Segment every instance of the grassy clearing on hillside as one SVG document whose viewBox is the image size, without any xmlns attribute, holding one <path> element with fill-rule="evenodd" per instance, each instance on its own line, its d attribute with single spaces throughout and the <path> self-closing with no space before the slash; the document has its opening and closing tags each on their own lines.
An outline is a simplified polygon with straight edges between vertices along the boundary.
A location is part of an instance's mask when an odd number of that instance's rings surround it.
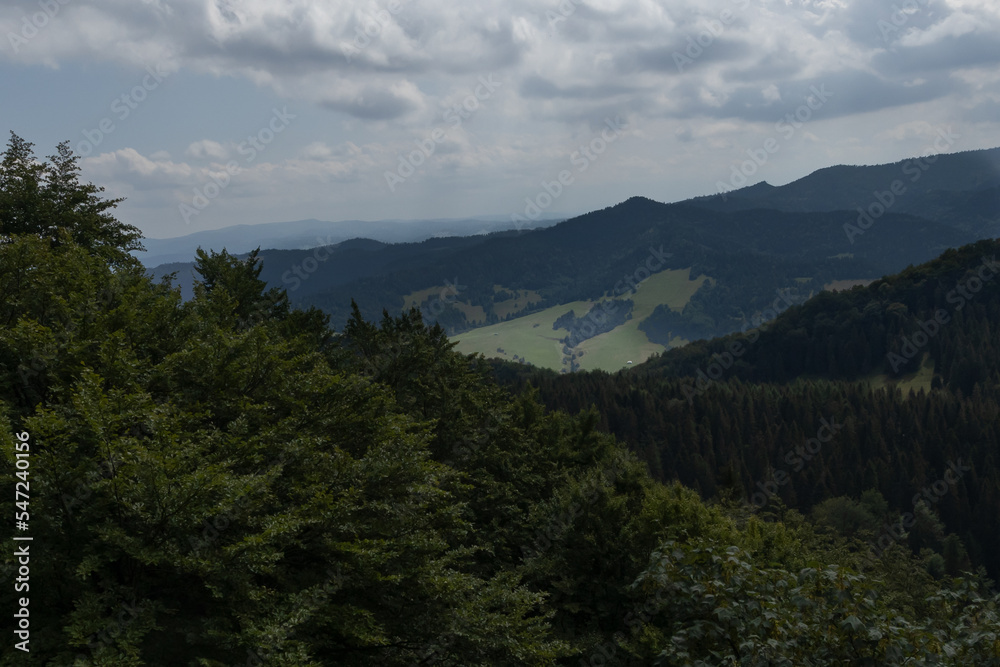
<svg viewBox="0 0 1000 667">
<path fill-rule="evenodd" d="M 437 298 L 444 298 L 447 304 L 464 313 L 468 322 L 474 324 L 486 322 L 486 313 L 482 306 L 475 306 L 456 300 L 452 300 L 454 289 L 446 286 L 435 286 L 414 292 L 404 296 L 404 312 L 414 307 L 419 307 L 425 301 L 429 299 L 433 301 Z"/>
<path fill-rule="evenodd" d="M 898 387 L 905 396 L 912 390 L 915 394 L 922 389 L 926 392 L 930 392 L 935 366 L 933 360 L 925 352 L 920 368 L 915 372 L 901 376 L 897 378 L 892 378 L 886 374 L 877 374 L 869 377 L 865 380 L 872 388 L 876 389 L 888 387 Z"/>
<path fill-rule="evenodd" d="M 494 302 L 493 307 L 494 312 L 501 320 L 512 313 L 516 313 L 528 307 L 532 304 L 541 302 L 543 298 L 537 291 L 529 290 L 514 290 L 505 288 L 499 285 L 494 285 L 494 292 L 507 291 L 515 294 L 515 298 L 502 301 Z"/>
<path fill-rule="evenodd" d="M 446 288 L 442 286 L 436 286 L 413 292 L 403 297 L 404 303 L 404 311 L 414 307 L 419 307 L 422 302 L 435 295 L 439 295 Z"/>
<path fill-rule="evenodd" d="M 553 307 L 512 320 L 465 332 L 453 339 L 458 343 L 456 350 L 464 354 L 481 353 L 488 357 L 497 357 L 510 360 L 516 355 L 537 366 L 555 369 L 562 369 L 562 344 L 558 340 L 567 334 L 564 330 L 553 330 L 553 322 L 571 308 L 578 313 L 587 312 L 594 302 L 588 301 L 578 301 Z"/>
<path fill-rule="evenodd" d="M 702 275 L 697 280 L 690 280 L 690 269 L 664 271 L 652 276 L 641 284 L 639 290 L 630 297 L 634 303 L 633 318 L 611 331 L 583 342 L 578 347 L 583 353 L 579 360 L 580 368 L 584 370 L 616 370 L 627 366 L 629 361 L 637 364 L 666 349 L 663 345 L 650 342 L 643 331 L 638 330 L 639 325 L 659 305 L 664 304 L 676 311 L 681 311 L 695 293 L 708 278 Z M 689 341 L 676 337 L 670 341 L 672 347 L 683 345 Z"/>
<path fill-rule="evenodd" d="M 583 352 L 579 362 L 582 369 L 616 370 L 626 366 L 628 361 L 638 363 L 665 349 L 662 345 L 651 343 L 638 328 L 640 322 L 651 314 L 657 305 L 664 304 L 675 310 L 681 310 L 697 290 L 708 278 L 703 275 L 691 281 L 689 269 L 661 271 L 640 284 L 637 293 L 621 295 L 634 301 L 633 318 L 612 331 L 599 335 L 580 344 L 577 349 Z M 515 355 L 537 366 L 560 370 L 564 368 L 562 345 L 558 340 L 566 335 L 566 330 L 552 330 L 554 321 L 571 309 L 580 317 L 594 305 L 595 301 L 579 301 L 553 307 L 505 322 L 463 333 L 455 338 L 458 343 L 457 350 L 463 353 L 481 353 L 488 357 L 497 357 L 512 360 Z M 671 342 L 671 346 L 680 345 L 686 342 L 678 338 Z"/>
<path fill-rule="evenodd" d="M 472 324 L 481 323 L 485 323 L 486 319 L 486 313 L 482 306 L 477 305 L 475 306 L 470 305 L 463 302 L 454 302 L 451 305 L 465 314 L 467 321 Z"/>
</svg>

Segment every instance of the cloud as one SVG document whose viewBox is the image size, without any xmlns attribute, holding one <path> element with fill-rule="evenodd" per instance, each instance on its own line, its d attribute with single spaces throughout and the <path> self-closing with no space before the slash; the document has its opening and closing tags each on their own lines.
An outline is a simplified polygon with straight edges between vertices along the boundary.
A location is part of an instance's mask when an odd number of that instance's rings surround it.
<svg viewBox="0 0 1000 667">
<path fill-rule="evenodd" d="M 526 98 L 560 98 L 581 100 L 598 100 L 625 95 L 633 95 L 641 92 L 640 88 L 633 86 L 627 86 L 611 82 L 591 85 L 579 84 L 562 87 L 537 75 L 528 75 L 522 83 L 520 90 L 521 95 Z"/>
<path fill-rule="evenodd" d="M 799 135 L 830 152 L 810 151 L 809 160 L 854 158 L 859 163 L 875 154 L 869 138 L 877 134 L 896 151 L 918 138 L 883 134 L 910 121 L 975 123 L 986 141 L 1000 136 L 995 110 L 1000 100 L 1000 5 L 993 0 L 697 0 L 488 0 L 462 4 L 440 0 L 142 0 L 71 0 L 17 51 L 0 38 L 1 57 L 8 66 L 40 65 L 115 72 L 155 63 L 171 74 L 171 86 L 127 120 L 87 163 L 95 179 L 136 197 L 186 198 L 229 159 L 241 159 L 236 146 L 254 125 L 240 113 L 249 102 L 291 107 L 301 120 L 257 163 L 245 165 L 226 193 L 227 202 L 256 202 L 266 191 L 289 202 L 369 195 L 378 204 L 406 209 L 406 197 L 430 187 L 427 200 L 450 201 L 458 190 L 452 179 L 461 179 L 464 196 L 488 194 L 527 180 L 532 189 L 610 117 L 622 116 L 639 142 L 634 164 L 669 164 L 683 151 L 684 177 L 696 187 L 693 164 L 741 154 L 749 141 L 774 132 L 775 122 L 801 110 L 819 88 L 832 93 L 810 116 L 815 125 Z M 387 201 L 384 175 L 438 128 L 447 134 L 397 197 Z M 446 115 L 474 92 L 482 76 L 503 84 L 455 128 Z M 18 34 L 33 3 L 0 5 L 0 35 Z M 170 95 L 205 94 L 205 79 L 243 98 L 171 99 Z M 161 109 L 192 109 L 175 127 Z M 196 122 L 201 108 L 232 123 Z M 791 164 L 791 150 L 784 150 L 772 162 Z M 105 98 L 92 103 L 105 114 Z"/>
<path fill-rule="evenodd" d="M 204 139 L 190 144 L 185 151 L 185 155 L 188 157 L 201 160 L 213 159 L 218 161 L 227 159 L 230 155 L 230 151 L 220 143 L 208 139 Z"/>
<path fill-rule="evenodd" d="M 170 68 L 246 78 L 285 97 L 308 101 L 334 113 L 368 122 L 425 122 L 461 82 L 487 72 L 503 73 L 524 103 L 523 117 L 550 118 L 566 112 L 571 120 L 607 109 L 608 100 L 629 97 L 629 111 L 654 116 L 729 115 L 756 123 L 765 106 L 754 92 L 790 81 L 837 81 L 845 92 L 854 87 L 876 94 L 875 81 L 888 93 L 899 94 L 915 71 L 991 65 L 1000 58 L 998 11 L 987 2 L 911 0 L 807 0 L 779 5 L 742 0 L 683 1 L 666 5 L 646 0 L 610 0 L 542 5 L 525 0 L 491 1 L 458 6 L 439 0 L 357 0 L 335 3 L 314 0 L 243 0 L 152 0 L 140 3 L 123 0 L 73 0 L 14 59 L 25 63 L 168 61 Z M 910 85 L 901 99 L 906 103 L 956 92 L 939 79 L 915 92 Z M 21 9 L 0 9 L 0 31 L 15 29 L 22 16 Z M 877 94 L 878 103 L 845 105 L 843 114 L 891 106 L 886 94 Z"/>
<path fill-rule="evenodd" d="M 280 191 L 304 180 L 315 182 L 349 182 L 357 179 L 359 174 L 374 167 L 382 150 L 375 146 L 359 146 L 349 142 L 332 147 L 320 142 L 314 142 L 301 151 L 299 155 L 279 161 L 269 162 L 259 159 L 249 163 L 237 162 L 238 169 L 227 188 L 227 197 L 259 197 L 261 185 L 269 190 Z M 228 149 L 215 160 L 202 165 L 207 156 L 198 150 L 185 152 L 197 162 L 173 162 L 165 152 L 156 152 L 146 157 L 131 147 L 102 154 L 82 160 L 81 166 L 88 178 L 97 182 L 122 184 L 129 190 L 143 190 L 156 189 L 168 192 L 176 199 L 190 198 L 191 188 L 198 188 L 213 180 L 222 180 L 227 170 Z M 202 141 L 192 145 L 202 146 L 216 142 Z"/>
<path fill-rule="evenodd" d="M 368 84 L 355 85 L 351 83 L 341 87 L 331 89 L 322 93 L 319 102 L 324 107 L 349 114 L 357 118 L 368 120 L 391 120 L 426 106 L 420 91 L 415 85 L 406 80 L 389 86 L 380 86 Z"/>
<path fill-rule="evenodd" d="M 99 182 L 129 182 L 135 187 L 145 187 L 168 188 L 194 182 L 199 170 L 186 163 L 178 163 L 162 156 L 156 158 L 144 156 L 134 149 L 127 148 L 84 159 L 81 166 L 91 178 Z"/>
</svg>

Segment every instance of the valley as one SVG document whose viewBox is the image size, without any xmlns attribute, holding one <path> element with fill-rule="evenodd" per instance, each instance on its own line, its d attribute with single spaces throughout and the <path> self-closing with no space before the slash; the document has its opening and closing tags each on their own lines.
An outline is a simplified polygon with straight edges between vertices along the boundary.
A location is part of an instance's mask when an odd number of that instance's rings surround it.
<svg viewBox="0 0 1000 667">
<path fill-rule="evenodd" d="M 330 314 L 335 327 L 346 322 L 353 299 L 368 318 L 419 307 L 428 322 L 441 324 L 463 352 L 529 363 L 558 371 L 595 370 L 615 371 L 692 340 L 721 336 L 776 314 L 775 297 L 783 298 L 781 305 L 802 302 L 820 291 L 848 289 L 931 258 L 948 248 L 974 240 L 989 228 L 1000 234 L 1000 217 L 987 193 L 997 184 L 1000 150 L 944 155 L 903 198 L 858 237 L 844 232 L 857 224 L 857 208 L 866 204 L 863 184 L 887 178 L 910 164 L 828 168 L 779 188 L 753 186 L 727 193 L 726 201 L 716 197 L 664 205 L 641 197 L 531 232 L 523 229 L 401 243 L 356 240 L 341 242 L 323 250 L 262 250 L 263 279 L 271 286 L 286 289 L 292 304 L 302 307 L 316 306 Z M 635 304 L 629 320 L 565 350 L 558 341 L 567 335 L 552 329 L 556 319 L 572 309 L 580 316 L 605 297 L 631 298 Z M 172 264 L 152 269 L 156 277 L 175 270 L 186 299 L 190 296 L 191 264 Z M 954 220 L 956 215 L 979 221 L 975 229 Z M 680 274 L 684 271 L 712 279 L 691 281 Z M 652 256 L 657 267 L 652 273 L 643 266 Z M 974 199 L 962 198 L 965 192 L 976 192 Z"/>
<path fill-rule="evenodd" d="M 637 364 L 668 348 L 650 341 L 638 326 L 659 306 L 664 305 L 679 313 L 699 288 L 710 280 L 706 275 L 691 280 L 690 268 L 666 270 L 652 275 L 636 285 L 636 289 L 629 295 L 634 304 L 629 320 L 610 331 L 587 339 L 570 348 L 562 341 L 567 333 L 564 329 L 555 330 L 554 322 L 568 312 L 586 313 L 598 304 L 597 300 L 578 301 L 562 304 L 496 324 L 480 327 L 454 337 L 457 351 L 466 354 L 478 354 L 512 360 L 515 355 L 524 363 L 556 370 L 584 369 L 613 371 L 623 368 L 631 362 Z M 688 342 L 675 336 L 670 345 L 677 346 Z"/>
</svg>

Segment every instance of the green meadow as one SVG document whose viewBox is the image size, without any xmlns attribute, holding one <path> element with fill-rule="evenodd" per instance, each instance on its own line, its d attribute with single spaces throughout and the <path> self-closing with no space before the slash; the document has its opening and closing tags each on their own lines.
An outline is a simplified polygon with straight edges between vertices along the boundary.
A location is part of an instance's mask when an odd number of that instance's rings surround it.
<svg viewBox="0 0 1000 667">
<path fill-rule="evenodd" d="M 635 302 L 631 319 L 613 330 L 583 342 L 575 350 L 583 354 L 577 359 L 581 368 L 587 370 L 598 369 L 611 371 L 626 367 L 630 361 L 636 364 L 665 349 L 662 345 L 650 342 L 638 327 L 642 320 L 649 316 L 658 305 L 665 304 L 675 310 L 681 310 L 701 285 L 710 278 L 702 275 L 692 281 L 689 269 L 660 271 L 641 283 L 637 292 L 626 296 Z M 465 354 L 480 353 L 485 356 L 514 360 L 515 356 L 534 365 L 557 370 L 569 367 L 564 357 L 560 340 L 568 332 L 552 329 L 555 320 L 570 310 L 582 317 L 597 301 L 577 301 L 556 306 L 508 321 L 465 332 L 453 338 L 458 344 L 456 350 Z M 684 344 L 684 340 L 677 338 L 670 342 L 672 347 Z"/>
</svg>

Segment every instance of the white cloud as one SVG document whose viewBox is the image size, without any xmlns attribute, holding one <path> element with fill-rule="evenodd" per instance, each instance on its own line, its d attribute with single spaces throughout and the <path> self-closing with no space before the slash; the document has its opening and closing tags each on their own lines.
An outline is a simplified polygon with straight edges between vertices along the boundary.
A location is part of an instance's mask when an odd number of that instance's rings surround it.
<svg viewBox="0 0 1000 667">
<path fill-rule="evenodd" d="M 73 0 L 14 58 L 21 62 L 165 62 L 168 67 L 249 79 L 287 98 L 319 104 L 337 113 L 369 121 L 425 122 L 447 97 L 459 94 L 464 83 L 490 71 L 512 82 L 508 90 L 532 93 L 520 100 L 523 118 L 579 117 L 621 98 L 648 114 L 740 113 L 740 107 L 725 105 L 752 76 L 768 91 L 763 101 L 775 101 L 779 91 L 769 78 L 815 80 L 838 71 L 892 76 L 871 61 L 884 45 L 858 43 L 859 30 L 877 38 L 877 19 L 892 15 L 891 3 L 877 10 L 865 0 L 807 0 L 782 5 L 741 0 L 688 1 L 666 4 L 652 0 L 616 0 L 543 4 L 496 0 L 457 5 L 439 0 L 400 0 L 396 13 L 377 0 L 339 2 L 247 0 L 180 0 L 137 3 L 121 0 Z M 916 48 L 973 31 L 996 30 L 997 11 L 987 3 L 953 2 L 951 8 L 938 11 L 928 26 L 911 16 L 900 34 L 899 46 Z M 0 32 L 14 29 L 24 10 L 0 9 Z M 693 55 L 691 66 L 678 71 L 674 53 Z M 686 104 L 676 105 L 669 98 L 688 95 L 691 85 L 695 91 Z M 850 20 L 861 21 L 859 29 L 847 30 Z M 921 6 L 916 14 L 933 14 Z"/>
<path fill-rule="evenodd" d="M 237 177 L 212 211 L 263 202 L 264 193 L 325 207 L 332 201 L 384 207 L 386 217 L 405 214 L 410 195 L 445 201 L 456 191 L 451 179 L 461 177 L 482 191 L 497 188 L 494 199 L 481 198 L 482 210 L 522 196 L 496 174 L 525 174 L 510 180 L 536 184 L 606 117 L 620 115 L 629 119 L 636 155 L 620 164 L 647 166 L 677 163 L 673 152 L 682 146 L 685 186 L 699 190 L 695 173 L 704 173 L 709 191 L 716 171 L 804 101 L 813 86 L 826 86 L 835 94 L 795 141 L 828 145 L 829 156 L 857 155 L 856 163 L 877 154 L 870 137 L 886 143 L 880 161 L 900 157 L 887 152 L 912 143 L 920 122 L 934 124 L 974 108 L 984 143 L 997 136 L 997 124 L 987 118 L 1000 93 L 996 71 L 1000 55 L 1000 5 L 992 0 L 924 0 L 886 40 L 878 26 L 905 0 L 600 0 L 566 1 L 490 0 L 461 4 L 439 0 L 399 0 L 399 11 L 389 12 L 389 0 L 142 0 L 73 0 L 15 52 L 6 41 L 0 44 L 6 65 L 80 66 L 112 72 L 141 63 L 158 63 L 172 74 L 171 86 L 182 90 L 186 74 L 211 75 L 263 90 L 303 119 Z M 126 129 L 116 130 L 114 150 L 85 160 L 90 178 L 128 195 L 136 206 L 167 192 L 173 200 L 187 198 L 229 159 L 241 159 L 235 147 L 247 129 L 233 121 L 234 137 L 189 121 L 186 136 L 150 134 L 140 150 Z M 428 160 L 397 197 L 387 198 L 384 174 L 437 128 L 448 134 Z M 503 85 L 457 128 L 443 114 L 475 92 L 481 77 L 492 77 Z M 36 4 L 0 4 L 0 35 L 21 31 L 24 14 Z M 824 165 L 815 148 L 794 160 L 788 145 L 779 160 L 807 171 Z M 231 111 L 237 103 L 221 96 L 191 105 L 191 114 Z M 141 119 L 172 93 L 166 86 L 134 115 Z M 608 172 L 607 179 L 621 178 L 615 188 L 640 190 L 642 183 Z M 832 139 L 821 127 L 836 127 L 843 135 Z M 692 61 L 679 68 L 678 52 Z M 82 126 L 72 117 L 62 125 Z"/>
<path fill-rule="evenodd" d="M 134 149 L 127 148 L 83 159 L 81 167 L 91 179 L 102 183 L 110 181 L 133 181 L 138 183 L 151 184 L 166 188 L 176 185 L 192 182 L 198 170 L 187 163 L 177 163 L 167 159 L 156 159 L 144 156 Z"/>
<path fill-rule="evenodd" d="M 208 139 L 204 139 L 190 144 L 185 151 L 185 155 L 188 157 L 201 160 L 206 160 L 210 159 L 219 161 L 227 159 L 230 154 L 230 150 L 218 142 Z"/>
</svg>

